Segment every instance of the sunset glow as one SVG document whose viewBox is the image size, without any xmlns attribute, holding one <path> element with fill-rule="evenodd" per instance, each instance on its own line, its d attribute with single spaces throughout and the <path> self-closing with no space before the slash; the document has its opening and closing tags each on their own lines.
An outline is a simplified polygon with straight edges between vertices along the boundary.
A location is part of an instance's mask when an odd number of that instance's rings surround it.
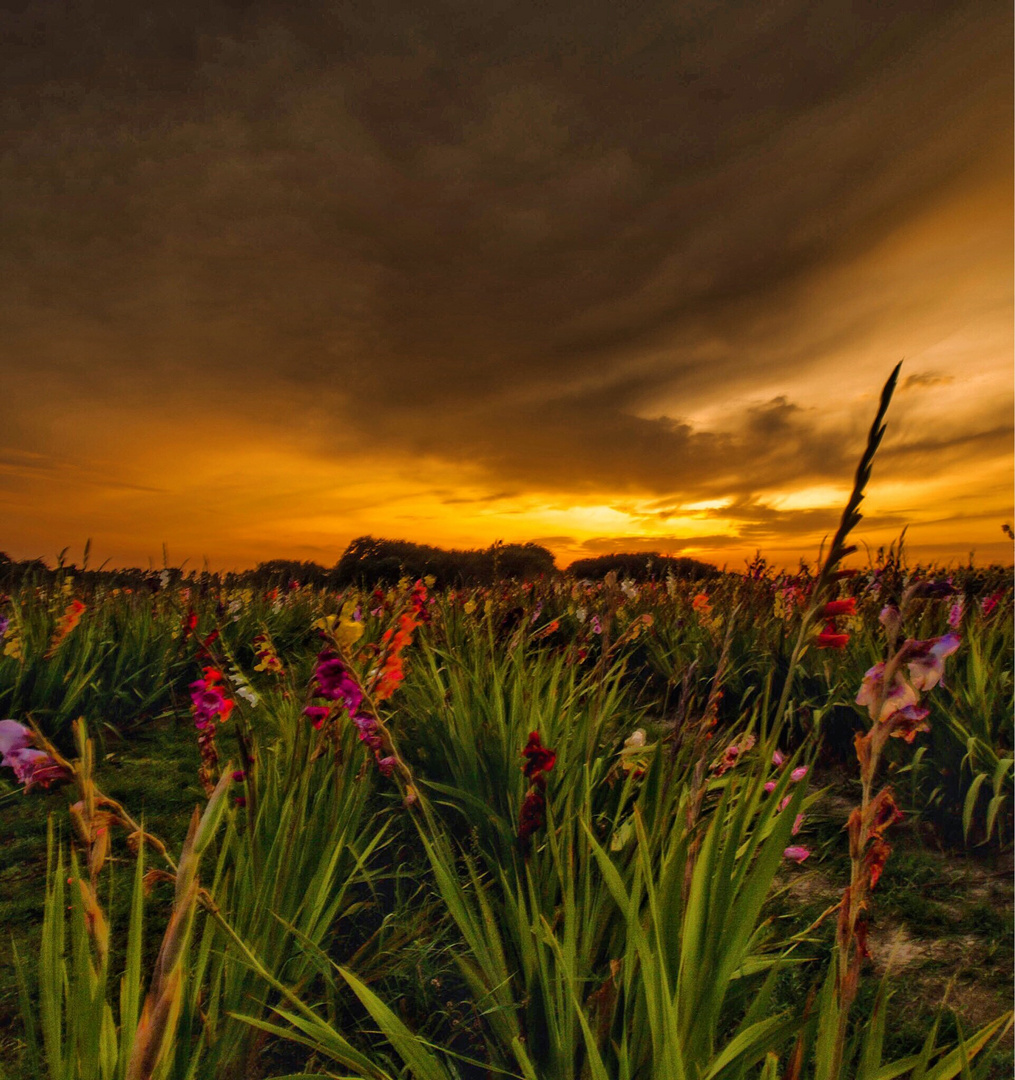
<svg viewBox="0 0 1015 1080">
<path fill-rule="evenodd" d="M 13 213 L 5 232 L 0 414 L 0 549 L 17 558 L 74 553 L 91 537 L 94 563 L 146 565 L 149 560 L 238 569 L 273 557 L 335 562 L 350 539 L 365 533 L 460 548 L 534 539 L 567 561 L 610 551 L 680 552 L 738 569 L 759 550 L 778 566 L 812 558 L 837 522 L 884 378 L 905 360 L 857 539 L 876 549 L 906 532 L 913 559 L 1011 563 L 1012 549 L 1000 526 L 1013 518 L 1012 16 L 999 4 L 872 6 L 862 18 L 845 2 L 759 7 L 754 18 L 718 7 L 703 21 L 688 8 L 649 4 L 629 18 L 621 9 L 521 6 L 510 19 L 464 8 L 451 20 L 396 1 L 365 23 L 342 7 L 194 5 L 188 19 L 153 6 L 146 19 L 92 20 L 74 5 L 34 6 L 9 21 L 5 59 L 19 71 L 9 127 L 14 146 L 0 160 L 0 196 Z"/>
</svg>

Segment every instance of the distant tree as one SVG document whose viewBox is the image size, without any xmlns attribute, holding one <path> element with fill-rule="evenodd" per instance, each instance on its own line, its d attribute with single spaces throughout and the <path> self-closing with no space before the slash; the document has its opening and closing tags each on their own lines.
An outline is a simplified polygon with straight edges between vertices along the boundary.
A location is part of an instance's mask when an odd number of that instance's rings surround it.
<svg viewBox="0 0 1015 1080">
<path fill-rule="evenodd" d="M 553 555 L 547 548 L 532 542 L 522 544 L 493 545 L 485 554 L 490 556 L 492 576 L 501 579 L 514 579 L 531 580 L 542 576 L 547 578 L 556 572 L 556 568 Z"/>
<path fill-rule="evenodd" d="M 678 579 L 694 581 L 705 580 L 719 576 L 721 572 L 715 566 L 687 557 L 674 557 L 654 553 L 617 553 L 577 560 L 568 566 L 566 574 L 577 579 L 601 580 L 610 572 L 615 572 L 618 578 L 641 582 L 651 580 L 660 580 L 671 575 Z"/>
<path fill-rule="evenodd" d="M 254 570 L 241 575 L 247 584 L 262 588 L 285 587 L 294 582 L 302 586 L 307 585 L 322 587 L 328 583 L 329 571 L 323 565 L 310 561 L 276 559 L 265 562 L 258 563 Z"/>
<path fill-rule="evenodd" d="M 505 545 L 498 543 L 487 549 L 447 549 L 400 540 L 392 540 L 363 536 L 352 541 L 332 572 L 332 579 L 336 585 L 362 584 L 367 585 L 392 584 L 404 576 L 415 579 L 433 576 L 438 587 L 485 584 L 504 578 L 528 580 L 555 572 L 552 552 L 534 543 Z"/>
</svg>

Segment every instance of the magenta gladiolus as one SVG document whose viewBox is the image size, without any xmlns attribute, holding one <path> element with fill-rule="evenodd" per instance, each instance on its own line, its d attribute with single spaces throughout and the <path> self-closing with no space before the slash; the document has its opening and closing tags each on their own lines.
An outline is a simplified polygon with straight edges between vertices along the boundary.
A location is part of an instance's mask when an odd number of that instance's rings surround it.
<svg viewBox="0 0 1015 1080">
<path fill-rule="evenodd" d="M 785 848 L 783 854 L 785 858 L 800 864 L 810 856 L 811 852 L 807 848 L 796 845 Z"/>
<path fill-rule="evenodd" d="M 305 716 L 309 718 L 316 729 L 319 729 L 327 718 L 330 712 L 330 708 L 325 706 L 321 706 L 309 705 L 303 711 Z"/>
</svg>

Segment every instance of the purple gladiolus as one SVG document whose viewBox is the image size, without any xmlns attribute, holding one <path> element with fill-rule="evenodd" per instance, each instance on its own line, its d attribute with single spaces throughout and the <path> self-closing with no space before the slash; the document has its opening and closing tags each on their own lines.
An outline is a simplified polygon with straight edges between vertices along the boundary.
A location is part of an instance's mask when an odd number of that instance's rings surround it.
<svg viewBox="0 0 1015 1080">
<path fill-rule="evenodd" d="M 45 787 L 57 780 L 69 778 L 69 772 L 62 766 L 58 765 L 48 753 L 31 747 L 32 735 L 31 730 L 11 719 L 4 719 L 0 724 L 0 766 L 12 768 L 19 783 L 23 784 L 27 790 L 36 785 Z"/>
<path fill-rule="evenodd" d="M 959 648 L 960 640 L 957 634 L 949 633 L 942 636 L 922 641 L 907 642 L 907 655 L 913 658 L 908 661 L 910 680 L 914 688 L 919 691 L 931 689 L 942 681 L 944 672 L 944 659 L 954 653 Z"/>
<path fill-rule="evenodd" d="M 345 667 L 340 658 L 326 651 L 320 654 L 315 674 L 319 695 L 329 700 L 340 701 L 350 714 L 356 714 L 362 702 L 362 693 L 357 684 Z"/>
</svg>

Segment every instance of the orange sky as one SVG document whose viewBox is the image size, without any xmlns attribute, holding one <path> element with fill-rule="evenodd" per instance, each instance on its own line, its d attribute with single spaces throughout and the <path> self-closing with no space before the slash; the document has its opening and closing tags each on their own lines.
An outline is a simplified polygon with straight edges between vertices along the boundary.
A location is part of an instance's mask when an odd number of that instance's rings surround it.
<svg viewBox="0 0 1015 1080">
<path fill-rule="evenodd" d="M 679 552 L 738 568 L 759 549 L 778 565 L 810 557 L 835 526 L 885 377 L 899 358 L 905 362 L 857 539 L 876 547 L 907 531 L 913 559 L 1013 561 L 1000 525 L 1013 519 L 1012 15 L 997 5 L 795 3 L 714 10 L 648 3 L 638 15 L 533 3 L 446 18 L 394 0 L 365 15 L 327 5 L 178 5 L 170 22 L 163 6 L 113 5 L 98 23 L 74 5 L 29 8 L 9 20 L 0 58 L 15 76 L 11 149 L 0 157 L 0 199 L 12 212 L 0 246 L 6 293 L 0 309 L 0 551 L 48 558 L 91 537 L 94 563 L 160 565 L 165 542 L 172 562 L 233 568 L 280 556 L 334 563 L 350 538 L 366 533 L 458 547 L 536 539 L 563 562 L 612 550 Z"/>
</svg>

